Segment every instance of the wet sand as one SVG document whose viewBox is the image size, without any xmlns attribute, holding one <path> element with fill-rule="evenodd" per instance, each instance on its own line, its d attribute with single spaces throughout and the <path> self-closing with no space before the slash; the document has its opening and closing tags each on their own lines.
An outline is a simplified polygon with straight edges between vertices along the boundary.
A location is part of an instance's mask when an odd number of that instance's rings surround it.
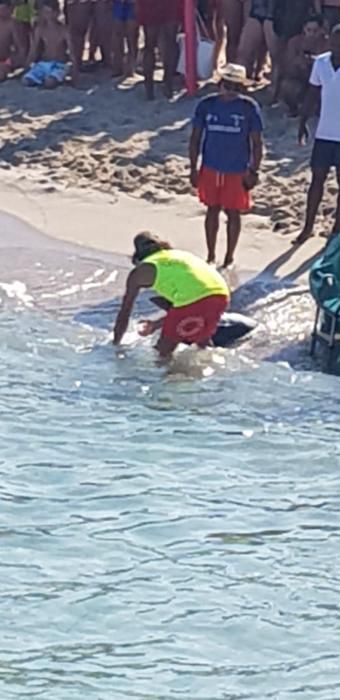
<svg viewBox="0 0 340 700">
<path fill-rule="evenodd" d="M 203 211 L 189 185 L 187 152 L 191 118 L 196 102 L 181 94 L 172 104 L 160 97 L 152 104 L 146 104 L 140 79 L 121 84 L 101 84 L 87 78 L 81 91 L 66 86 L 52 93 L 23 89 L 18 80 L 1 85 L 0 134 L 0 169 L 2 180 L 0 209 L 19 216 L 48 235 L 99 249 L 130 254 L 132 239 L 136 231 L 147 228 L 171 239 L 174 244 L 204 254 Z M 282 109 L 264 107 L 266 155 L 252 213 L 244 218 L 244 231 L 237 255 L 237 269 L 258 273 L 273 263 L 270 271 L 277 275 L 293 274 L 299 278 L 324 242 L 324 238 L 315 238 L 298 250 L 292 248 L 291 241 L 301 229 L 310 174 L 308 165 L 310 148 L 298 148 L 296 140 L 297 123 L 283 114 Z M 333 178 L 329 181 L 315 233 L 326 233 L 331 230 L 336 188 Z M 219 260 L 224 257 L 225 233 L 221 222 Z M 214 86 L 208 86 L 204 91 L 214 90 Z M 264 92 L 258 97 L 265 102 Z"/>
</svg>

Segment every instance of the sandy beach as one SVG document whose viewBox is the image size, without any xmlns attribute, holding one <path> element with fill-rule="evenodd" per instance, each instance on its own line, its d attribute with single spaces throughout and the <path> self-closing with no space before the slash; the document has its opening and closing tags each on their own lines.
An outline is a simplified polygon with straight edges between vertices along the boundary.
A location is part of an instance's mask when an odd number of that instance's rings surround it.
<svg viewBox="0 0 340 700">
<path fill-rule="evenodd" d="M 94 247 L 128 254 L 133 234 L 142 228 L 152 228 L 171 238 L 174 243 L 204 254 L 203 211 L 189 185 L 187 152 L 191 118 L 196 102 L 181 92 L 171 104 L 159 95 L 154 103 L 146 103 L 140 77 L 121 83 L 101 83 L 85 76 L 81 90 L 65 86 L 52 93 L 23 88 L 18 80 L 12 80 L 1 87 L 0 133 L 1 137 L 0 158 L 2 185 L 0 208 L 24 219 L 49 235 Z M 299 250 L 291 251 L 291 240 L 300 230 L 303 220 L 307 187 L 310 175 L 308 166 L 310 147 L 300 148 L 296 141 L 297 121 L 287 118 L 281 107 L 266 107 L 265 89 L 254 94 L 264 106 L 266 151 L 260 183 L 256 190 L 253 212 L 244 218 L 244 233 L 237 257 L 238 267 L 256 272 L 281 256 L 282 275 L 297 270 L 323 246 L 324 239 L 316 237 Z M 336 183 L 330 179 L 316 228 L 317 235 L 331 231 Z M 208 85 L 199 96 L 215 90 L 215 85 Z M 220 235 L 220 253 L 222 257 L 224 240 Z"/>
</svg>

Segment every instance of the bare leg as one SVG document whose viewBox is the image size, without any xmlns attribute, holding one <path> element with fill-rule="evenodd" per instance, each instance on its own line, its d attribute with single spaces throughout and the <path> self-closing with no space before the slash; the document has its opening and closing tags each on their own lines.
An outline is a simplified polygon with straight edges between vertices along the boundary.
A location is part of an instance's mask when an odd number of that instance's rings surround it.
<svg viewBox="0 0 340 700">
<path fill-rule="evenodd" d="M 93 5 L 94 9 L 94 13 L 97 30 L 97 35 L 98 43 L 100 47 L 104 64 L 107 68 L 112 69 L 112 30 L 113 26 L 112 13 L 112 7 L 109 0 L 97 0 Z"/>
<path fill-rule="evenodd" d="M 114 77 L 118 77 L 123 75 L 124 69 L 124 22 L 118 20 L 114 20 L 113 25 L 113 73 Z"/>
<path fill-rule="evenodd" d="M 80 3 L 76 1 L 76 2 L 69 5 L 67 9 L 70 34 L 78 69 L 80 69 L 82 63 L 85 39 L 91 20 L 92 10 L 92 3 L 88 2 Z"/>
<path fill-rule="evenodd" d="M 237 56 L 238 48 L 243 26 L 243 3 L 238 0 L 224 0 L 223 4 L 224 14 L 224 18 L 227 28 L 227 47 L 226 51 L 227 57 L 227 62 L 235 63 L 237 60 Z"/>
<path fill-rule="evenodd" d="M 226 0 L 220 0 L 213 18 L 213 36 L 215 41 L 214 58 L 214 70 L 217 70 L 219 65 L 219 59 L 221 52 L 225 39 L 226 19 L 224 5 Z"/>
<path fill-rule="evenodd" d="M 307 208 L 305 225 L 301 233 L 294 242 L 299 245 L 304 243 L 307 239 L 311 237 L 313 233 L 313 229 L 316 217 L 322 198 L 324 189 L 324 185 L 329 172 L 329 168 L 317 168 L 312 171 L 312 181 L 309 190 L 307 200 Z"/>
<path fill-rule="evenodd" d="M 164 67 L 164 89 L 165 95 L 169 98 L 171 98 L 173 94 L 173 83 L 178 57 L 178 52 L 177 37 L 178 27 L 177 23 L 168 23 L 170 24 L 163 25 L 161 29 L 161 38 Z"/>
<path fill-rule="evenodd" d="M 255 80 L 258 81 L 261 79 L 263 70 L 266 62 L 267 56 L 267 48 L 265 40 L 264 39 L 259 49 L 255 62 Z"/>
<path fill-rule="evenodd" d="M 239 211 L 233 210 L 226 211 L 228 217 L 227 226 L 227 250 L 224 262 L 223 267 L 227 267 L 233 263 L 234 259 L 234 255 L 239 238 L 241 230 L 241 215 Z"/>
<path fill-rule="evenodd" d="M 154 100 L 154 81 L 155 59 L 155 54 L 158 38 L 159 28 L 154 26 L 144 26 L 145 42 L 143 60 L 146 95 L 148 100 Z"/>
<path fill-rule="evenodd" d="M 338 191 L 337 205 L 335 217 L 335 221 L 333 231 L 333 233 L 340 233 L 340 168 L 337 168 L 337 173 Z"/>
<path fill-rule="evenodd" d="M 98 35 L 96 22 L 95 17 L 91 23 L 89 34 L 89 61 L 93 63 L 94 61 L 95 63 L 96 54 L 98 47 L 99 43 L 98 40 Z"/>
<path fill-rule="evenodd" d="M 7 78 L 10 71 L 10 69 L 6 64 L 2 64 L 1 66 L 0 64 L 0 82 L 4 82 Z"/>
<path fill-rule="evenodd" d="M 272 80 L 274 95 L 275 96 L 277 92 L 277 88 L 279 81 L 279 64 L 280 46 L 283 53 L 284 50 L 284 45 L 277 36 L 274 31 L 272 21 L 266 20 L 263 27 L 266 45 L 267 45 L 271 60 L 272 68 Z"/>
<path fill-rule="evenodd" d="M 218 205 L 213 207 L 208 207 L 205 220 L 205 228 L 207 248 L 208 252 L 207 261 L 209 263 L 214 263 L 216 258 L 216 246 L 217 236 L 219 228 L 219 224 L 220 208 Z"/>
<path fill-rule="evenodd" d="M 138 43 L 139 29 L 136 21 L 132 20 L 127 22 L 126 27 L 126 32 L 128 48 L 128 55 L 127 74 L 130 76 L 134 75 L 136 68 L 137 59 L 138 51 Z"/>
<path fill-rule="evenodd" d="M 242 65 L 246 67 L 248 78 L 252 79 L 255 61 L 262 43 L 264 32 L 263 26 L 259 20 L 249 17 L 244 27 L 240 41 L 238 57 L 238 62 Z"/>
<path fill-rule="evenodd" d="M 169 359 L 176 348 L 178 344 L 178 342 L 169 339 L 161 335 L 157 344 L 156 347 L 157 350 L 161 359 L 166 360 L 164 359 Z"/>
</svg>

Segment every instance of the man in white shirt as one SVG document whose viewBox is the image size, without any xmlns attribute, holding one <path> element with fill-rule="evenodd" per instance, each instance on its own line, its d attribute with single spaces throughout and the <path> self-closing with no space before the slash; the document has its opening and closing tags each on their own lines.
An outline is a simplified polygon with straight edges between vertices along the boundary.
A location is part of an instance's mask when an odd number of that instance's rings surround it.
<svg viewBox="0 0 340 700">
<path fill-rule="evenodd" d="M 304 106 L 299 129 L 299 141 L 302 145 L 309 137 L 307 121 L 315 112 L 315 106 L 321 94 L 321 112 L 311 159 L 312 181 L 308 194 L 306 220 L 303 230 L 294 243 L 301 245 L 313 234 L 313 228 L 315 220 L 323 195 L 324 185 L 331 168 L 335 166 L 340 189 L 340 25 L 336 25 L 332 31 L 330 41 L 331 50 L 315 59 L 310 79 L 310 85 Z M 339 191 L 333 232 L 340 232 L 340 193 Z"/>
</svg>

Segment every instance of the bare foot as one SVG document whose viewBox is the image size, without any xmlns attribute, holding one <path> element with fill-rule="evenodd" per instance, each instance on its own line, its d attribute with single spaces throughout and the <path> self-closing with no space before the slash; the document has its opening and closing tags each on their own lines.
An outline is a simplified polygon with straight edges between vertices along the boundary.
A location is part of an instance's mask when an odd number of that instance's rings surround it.
<svg viewBox="0 0 340 700">
<path fill-rule="evenodd" d="M 222 268 L 223 269 L 233 269 L 234 265 L 234 261 L 233 258 L 228 258 L 230 257 L 226 256 L 223 263 Z"/>
<path fill-rule="evenodd" d="M 314 235 L 312 232 L 304 231 L 302 231 L 302 232 L 297 238 L 292 241 L 292 245 L 297 246 L 298 246 L 302 245 Z"/>
</svg>

